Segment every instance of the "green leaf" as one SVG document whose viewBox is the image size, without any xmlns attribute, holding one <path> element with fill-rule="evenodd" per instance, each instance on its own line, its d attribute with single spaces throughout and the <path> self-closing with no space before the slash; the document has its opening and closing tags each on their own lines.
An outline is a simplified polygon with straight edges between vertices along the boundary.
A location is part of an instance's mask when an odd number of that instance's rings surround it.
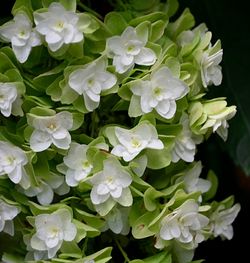
<svg viewBox="0 0 250 263">
<path fill-rule="evenodd" d="M 171 148 L 173 143 L 173 139 L 167 138 L 161 138 L 162 141 L 164 145 L 164 148 L 161 150 L 150 149 L 146 149 L 146 153 L 148 160 L 148 162 L 147 167 L 153 169 L 161 169 L 167 166 L 171 163 L 172 157 L 171 152 Z"/>
<path fill-rule="evenodd" d="M 211 170 L 210 169 L 207 176 L 207 180 L 208 180 L 211 182 L 211 186 L 209 190 L 205 193 L 203 194 L 204 198 L 204 200 L 208 200 L 213 198 L 215 195 L 217 191 L 218 185 L 218 179 L 215 173 Z"/>
<path fill-rule="evenodd" d="M 158 191 L 151 187 L 150 187 L 145 191 L 144 196 L 144 200 L 145 208 L 149 211 L 154 211 L 157 207 L 157 205 L 159 205 L 157 198 L 163 197 L 165 195 L 162 192 Z"/>
<path fill-rule="evenodd" d="M 168 17 L 170 17 L 174 15 L 178 9 L 179 5 L 178 0 L 168 0 L 167 3 L 166 14 L 167 12 Z"/>
<path fill-rule="evenodd" d="M 152 23 L 159 20 L 163 20 L 163 21 L 168 19 L 167 15 L 165 13 L 161 12 L 153 12 L 153 13 L 146 15 L 137 17 L 133 19 L 129 22 L 129 25 L 134 26 L 136 26 L 143 22 L 148 21 Z"/>
<path fill-rule="evenodd" d="M 72 131 L 76 130 L 80 128 L 84 121 L 84 114 L 77 112 L 72 112 L 73 120 L 73 127 L 71 128 L 71 132 Z"/>
<path fill-rule="evenodd" d="M 128 25 L 126 21 L 120 13 L 116 12 L 109 12 L 105 17 L 104 22 L 107 27 L 113 35 L 121 35 L 124 30 Z"/>
<path fill-rule="evenodd" d="M 156 210 L 153 212 L 149 212 L 145 213 L 141 216 L 133 223 L 132 228 L 132 234 L 134 238 L 138 239 L 142 239 L 148 237 L 153 236 L 155 233 L 149 230 L 148 226 L 155 218 L 159 213 L 160 212 Z"/>
<path fill-rule="evenodd" d="M 159 20 L 157 21 L 153 23 L 152 22 L 150 33 L 149 41 L 155 42 L 156 41 L 161 38 L 164 33 L 165 29 L 167 25 L 167 22 L 162 20 Z"/>
<path fill-rule="evenodd" d="M 186 8 L 181 15 L 175 22 L 171 23 L 170 22 L 167 29 L 167 33 L 174 39 L 183 31 L 190 29 L 195 25 L 195 21 L 193 16 L 188 8 Z"/>
</svg>

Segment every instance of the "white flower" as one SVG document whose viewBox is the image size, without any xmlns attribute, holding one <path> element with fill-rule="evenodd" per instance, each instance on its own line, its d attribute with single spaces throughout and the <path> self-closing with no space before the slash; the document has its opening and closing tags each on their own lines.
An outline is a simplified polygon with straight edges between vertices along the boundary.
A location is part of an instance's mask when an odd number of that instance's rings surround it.
<svg viewBox="0 0 250 263">
<path fill-rule="evenodd" d="M 0 36 L 6 41 L 11 42 L 12 47 L 13 51 L 16 56 L 17 60 L 22 63 L 23 63 L 27 60 L 32 48 L 41 44 L 41 40 L 39 34 L 33 29 L 32 28 L 32 23 L 26 14 L 24 12 L 22 13 L 17 13 L 14 18 L 13 21 L 11 21 L 3 25 L 0 29 Z"/>
<path fill-rule="evenodd" d="M 113 58 L 113 63 L 118 73 L 123 73 L 132 68 L 133 68 L 134 64 L 143 65 L 149 66 L 154 64 L 156 60 L 156 56 L 154 52 L 150 48 L 146 48 L 145 46 L 148 40 L 148 31 L 143 34 L 138 34 L 135 28 L 128 26 L 124 31 L 121 36 L 114 36 L 107 39 L 107 49 L 109 57 Z"/>
<path fill-rule="evenodd" d="M 61 149 L 68 149 L 70 145 L 71 139 L 70 133 L 67 131 L 72 128 L 73 124 L 73 118 L 71 113 L 64 111 L 57 114 L 53 116 L 34 116 L 33 118 L 32 125 L 35 129 L 32 134 L 30 140 L 30 146 L 32 150 L 36 152 L 40 152 L 45 150 L 50 147 L 52 143 L 57 147 Z"/>
<path fill-rule="evenodd" d="M 64 163 L 67 167 L 66 174 L 66 183 L 70 186 L 77 186 L 81 180 L 85 179 L 90 173 L 93 167 L 92 163 L 88 160 L 87 154 L 88 146 L 86 145 L 81 145 L 77 143 L 72 143 L 69 151 L 67 155 L 63 159 Z"/>
<path fill-rule="evenodd" d="M 0 198 L 0 232 L 5 232 L 12 236 L 14 235 L 14 227 L 13 220 L 17 215 L 20 211 L 21 210 L 13 205 L 10 205 L 2 200 Z"/>
<path fill-rule="evenodd" d="M 200 175 L 202 170 L 202 165 L 200 161 L 196 163 L 195 164 L 195 165 L 182 176 L 178 177 L 179 178 L 175 181 L 178 182 L 184 181 L 185 192 L 190 193 L 200 191 L 201 193 L 205 193 L 206 192 L 210 189 L 211 185 L 211 182 L 205 179 L 199 178 Z M 203 201 L 202 200 L 200 195 L 199 201 Z"/>
<path fill-rule="evenodd" d="M 133 201 L 131 193 L 129 186 L 132 181 L 130 174 L 124 169 L 117 159 L 111 157 L 103 161 L 103 170 L 95 174 L 91 177 L 89 181 L 93 186 L 90 195 L 91 200 L 94 205 L 104 205 L 104 203 L 109 202 L 114 206 L 116 202 L 124 206 L 131 206 Z"/>
<path fill-rule="evenodd" d="M 101 92 L 107 90 L 111 88 L 116 84 L 117 80 L 115 75 L 111 73 L 106 70 L 106 62 L 102 58 L 101 60 L 93 62 L 88 65 L 84 68 L 78 69 L 71 73 L 69 77 L 69 86 L 74 90 L 80 95 L 83 95 L 84 99 L 85 105 L 88 111 L 92 111 L 98 107 L 100 100 L 100 96 Z"/>
<path fill-rule="evenodd" d="M 172 160 L 173 162 L 177 162 L 181 159 L 187 162 L 193 162 L 196 149 L 196 145 L 194 140 L 192 137 L 192 133 L 189 127 L 189 120 L 187 115 L 183 114 L 180 121 L 182 125 L 182 131 L 176 136 L 173 150 L 172 151 Z"/>
<path fill-rule="evenodd" d="M 161 239 L 166 240 L 170 240 L 174 239 L 182 243 L 191 243 L 193 248 L 197 246 L 197 244 L 203 241 L 204 237 L 201 231 L 209 222 L 209 219 L 205 216 L 199 213 L 198 208 L 199 210 L 199 205 L 193 200 L 188 200 L 182 204 L 182 205 L 166 216 L 164 218 L 161 223 L 161 226 L 159 235 Z"/>
<path fill-rule="evenodd" d="M 45 40 L 47 43 L 50 50 L 54 52 L 58 50 L 65 44 L 75 43 L 79 42 L 83 40 L 83 34 L 79 31 L 78 27 L 78 23 L 79 17 L 74 12 L 68 11 L 59 3 L 54 2 L 49 5 L 48 12 L 34 12 L 34 18 L 36 26 L 36 30 L 42 35 L 45 36 Z"/>
<path fill-rule="evenodd" d="M 227 209 L 225 209 L 224 205 L 220 205 L 213 213 L 210 218 L 211 224 L 211 230 L 213 234 L 215 237 L 219 236 L 223 239 L 228 239 L 228 240 L 232 239 L 233 235 L 233 229 L 232 224 L 239 212 L 241 207 L 240 204 L 236 204 L 232 207 Z"/>
<path fill-rule="evenodd" d="M 167 119 L 169 119 L 173 117 L 176 111 L 176 103 L 175 101 L 183 97 L 188 93 L 189 89 L 185 83 L 179 79 L 173 76 L 170 70 L 165 66 L 155 72 L 151 74 L 150 80 L 144 81 L 138 81 L 130 87 L 133 94 L 129 108 L 129 115 L 132 117 L 136 117 L 143 114 L 151 112 L 154 108 L 158 114 Z M 134 110 L 139 107 L 139 110 Z"/>
<path fill-rule="evenodd" d="M 215 53 L 210 55 L 209 52 L 205 51 L 203 54 L 201 61 L 201 74 L 203 86 L 206 87 L 213 84 L 216 86 L 220 85 L 222 80 L 222 76 L 221 67 L 219 64 L 222 60 L 223 50 L 221 49 Z"/>
<path fill-rule="evenodd" d="M 6 117 L 8 117 L 11 115 L 12 111 L 13 104 L 16 100 L 18 96 L 16 85 L 13 83 L 4 83 L 0 82 L 0 110 L 2 114 Z"/>
<path fill-rule="evenodd" d="M 63 195 L 69 192 L 69 188 L 67 184 L 65 183 L 64 178 L 63 176 L 59 176 L 55 174 L 51 173 L 50 173 L 46 180 L 37 176 L 36 180 L 38 181 L 38 185 L 36 186 L 30 186 L 29 188 L 25 189 L 20 189 L 20 191 L 24 193 L 27 196 L 32 197 L 36 196 L 38 201 L 41 205 L 48 205 L 53 201 L 54 193 L 54 192 L 58 194 L 59 195 Z"/>
<path fill-rule="evenodd" d="M 43 251 L 48 251 L 48 258 L 53 258 L 61 246 L 63 241 L 72 241 L 76 237 L 77 231 L 76 226 L 72 222 L 72 215 L 67 209 L 61 209 L 56 211 L 51 214 L 40 214 L 35 217 L 35 228 L 36 232 L 32 237 L 30 241 L 30 245 L 34 250 Z"/>
<path fill-rule="evenodd" d="M 122 157 L 126 162 L 130 161 L 136 157 L 141 151 L 147 148 L 152 149 L 163 149 L 164 147 L 162 141 L 158 139 L 158 135 L 156 129 L 152 124 L 146 122 L 142 122 L 130 130 L 118 127 L 115 127 L 115 141 L 111 141 L 114 147 L 111 152 L 113 154 L 117 156 Z"/>
<path fill-rule="evenodd" d="M 8 142 L 0 141 L 0 176 L 6 174 L 13 183 L 18 184 L 27 189 L 30 185 L 27 175 L 24 169 L 24 164 L 25 166 L 28 162 L 27 158 L 25 154 L 21 149 L 16 146 L 12 145 Z"/>
</svg>

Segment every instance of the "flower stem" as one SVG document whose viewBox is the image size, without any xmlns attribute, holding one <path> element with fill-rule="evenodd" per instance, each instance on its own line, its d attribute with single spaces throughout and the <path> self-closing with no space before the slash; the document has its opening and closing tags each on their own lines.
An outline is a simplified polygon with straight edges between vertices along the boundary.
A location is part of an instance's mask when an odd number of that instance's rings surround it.
<svg viewBox="0 0 250 263">
<path fill-rule="evenodd" d="M 115 239 L 115 242 L 118 248 L 123 256 L 125 260 L 124 262 L 125 262 L 129 263 L 130 261 L 128 257 L 126 252 L 125 252 L 117 239 Z"/>
</svg>

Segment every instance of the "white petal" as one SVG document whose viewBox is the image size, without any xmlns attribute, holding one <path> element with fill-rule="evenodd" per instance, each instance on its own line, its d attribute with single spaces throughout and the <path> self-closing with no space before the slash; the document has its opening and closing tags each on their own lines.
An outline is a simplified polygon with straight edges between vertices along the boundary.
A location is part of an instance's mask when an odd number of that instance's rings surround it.
<svg viewBox="0 0 250 263">
<path fill-rule="evenodd" d="M 69 133 L 70 132 L 67 132 L 67 136 L 66 137 L 62 139 L 58 139 L 52 138 L 52 141 L 55 146 L 61 149 L 68 149 L 70 146 L 71 141 L 71 137 Z"/>
<path fill-rule="evenodd" d="M 30 138 L 30 145 L 31 149 L 35 152 L 40 152 L 46 150 L 51 145 L 52 141 L 52 140 L 49 134 L 46 132 L 35 130 L 32 134 Z"/>
<path fill-rule="evenodd" d="M 146 66 L 152 65 L 154 64 L 156 60 L 156 56 L 153 50 L 152 50 L 148 48 L 142 48 L 140 53 L 136 56 L 135 55 L 135 60 L 134 60 L 136 64 L 141 65 L 148 65 Z"/>
<path fill-rule="evenodd" d="M 43 205 L 48 205 L 52 202 L 54 194 L 52 189 L 49 185 L 45 184 L 44 184 L 42 188 L 42 191 L 41 192 L 37 194 L 37 198 L 40 204 Z"/>
</svg>

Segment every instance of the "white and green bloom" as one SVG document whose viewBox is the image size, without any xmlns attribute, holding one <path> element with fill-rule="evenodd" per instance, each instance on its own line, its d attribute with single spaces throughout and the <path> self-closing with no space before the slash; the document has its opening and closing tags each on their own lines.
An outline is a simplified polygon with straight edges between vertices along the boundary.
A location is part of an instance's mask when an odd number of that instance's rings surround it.
<svg viewBox="0 0 250 263">
<path fill-rule="evenodd" d="M 52 2 L 49 7 L 47 12 L 34 12 L 34 20 L 36 25 L 36 29 L 39 33 L 45 37 L 45 40 L 48 45 L 49 49 L 54 52 L 60 49 L 64 44 L 77 43 L 83 40 L 83 35 L 78 28 L 78 24 L 79 18 L 77 14 L 73 12 L 66 10 L 61 4 L 56 2 Z"/>
<path fill-rule="evenodd" d="M 13 107 L 15 107 L 14 105 L 18 100 L 19 95 L 18 94 L 17 88 L 15 84 L 10 82 L 5 82 L 7 83 L 0 82 L 0 110 L 3 116 L 8 117 L 13 113 Z"/>
<path fill-rule="evenodd" d="M 20 211 L 20 208 L 17 207 L 13 205 L 11 205 L 0 199 L 0 232 L 5 232 L 12 236 L 14 235 L 14 225 L 13 220 L 17 215 Z"/>
<path fill-rule="evenodd" d="M 92 111 L 99 106 L 100 100 L 101 92 L 112 88 L 116 84 L 117 80 L 116 76 L 106 70 L 107 62 L 103 59 L 95 61 L 87 65 L 86 67 L 76 70 L 69 75 L 69 84 L 70 88 L 77 92 L 79 95 L 83 95 L 84 99 L 85 105 L 88 111 Z"/>
<path fill-rule="evenodd" d="M 12 182 L 16 184 L 20 184 L 23 188 L 28 188 L 30 185 L 30 183 L 24 167 L 28 162 L 28 160 L 23 150 L 9 143 L 4 141 L 0 141 L 0 176 L 7 175 Z"/>
<path fill-rule="evenodd" d="M 202 165 L 200 161 L 196 163 L 195 163 L 193 167 L 184 174 L 184 175 L 177 178 L 176 182 L 180 182 L 183 181 L 184 183 L 185 190 L 187 193 L 191 193 L 199 191 L 202 193 L 203 193 L 207 192 L 210 188 L 211 186 L 211 182 L 205 179 L 201 178 L 198 177 L 200 176 L 202 169 Z M 203 201 L 202 200 L 200 195 L 199 201 Z"/>
<path fill-rule="evenodd" d="M 76 237 L 77 231 L 76 226 L 72 222 L 72 215 L 68 210 L 64 209 L 60 209 L 50 214 L 40 214 L 35 217 L 35 233 L 31 238 L 30 243 L 31 247 L 35 250 L 48 252 L 48 258 L 53 258 L 62 245 L 63 241 L 72 241 Z"/>
<path fill-rule="evenodd" d="M 111 152 L 113 154 L 124 159 L 124 161 L 128 162 L 135 158 L 142 151 L 147 148 L 152 149 L 163 149 L 164 147 L 162 141 L 158 139 L 157 129 L 151 124 L 147 122 L 142 122 L 130 130 L 124 128 L 118 127 L 114 127 L 114 138 L 111 138 L 107 133 L 108 139 L 109 137 L 110 142 L 114 147 Z"/>
<path fill-rule="evenodd" d="M 185 201 L 182 205 L 167 215 L 162 219 L 159 235 L 159 245 L 162 244 L 161 239 L 165 241 L 170 240 L 175 240 L 181 243 L 187 244 L 191 244 L 192 249 L 193 248 L 197 247 L 198 243 L 202 242 L 205 238 L 202 233 L 202 229 L 209 224 L 209 219 L 205 216 L 199 213 L 199 206 L 194 200 L 190 199 Z M 158 247 L 158 244 L 155 245 Z"/>
<path fill-rule="evenodd" d="M 65 175 L 66 182 L 68 185 L 73 187 L 76 186 L 84 179 L 90 174 L 93 167 L 93 165 L 87 156 L 88 145 L 81 145 L 77 143 L 72 143 L 69 150 L 68 154 L 63 159 L 65 165 L 66 165 L 67 169 Z"/>
<path fill-rule="evenodd" d="M 106 44 L 109 58 L 110 56 L 113 60 L 113 63 L 118 73 L 123 73 L 133 68 L 134 64 L 149 66 L 154 64 L 156 60 L 156 56 L 153 50 L 149 48 L 145 47 L 148 40 L 148 31 L 143 34 L 138 34 L 136 28 L 129 26 L 123 31 L 122 36 L 115 36 L 108 38 Z"/>
<path fill-rule="evenodd" d="M 172 150 L 172 160 L 173 162 L 177 162 L 181 159 L 187 162 L 193 162 L 196 150 L 196 146 L 195 142 L 193 138 L 193 135 L 189 127 L 189 120 L 187 115 L 183 114 L 181 118 L 180 122 L 182 125 L 182 129 L 180 133 L 176 136 L 173 149 Z"/>
<path fill-rule="evenodd" d="M 124 168 L 116 158 L 111 157 L 103 161 L 103 170 L 93 175 L 89 180 L 93 187 L 90 194 L 90 197 L 93 204 L 99 206 L 103 206 L 108 203 L 111 211 L 113 206 L 117 203 L 121 204 L 120 205 L 128 207 L 132 205 L 133 200 L 131 192 L 129 188 L 132 181 L 132 179 L 130 175 Z"/>
<path fill-rule="evenodd" d="M 44 179 L 39 176 L 35 177 L 38 183 L 36 186 L 32 185 L 26 189 L 24 189 L 20 188 L 20 192 L 23 192 L 26 196 L 31 197 L 36 197 L 38 201 L 41 205 L 48 205 L 52 202 L 54 197 L 54 193 L 55 193 L 59 195 L 63 195 L 68 193 L 70 189 L 68 185 L 65 182 L 64 176 L 60 176 L 53 173 L 50 173 L 48 177 Z"/>
<path fill-rule="evenodd" d="M 40 45 L 41 45 L 41 41 L 40 36 L 32 27 L 32 22 L 29 18 L 26 13 L 22 12 L 18 12 L 15 16 L 13 20 L 4 24 L 0 29 L 0 36 L 4 41 L 11 42 L 11 44 L 13 51 L 16 56 L 17 60 L 22 63 L 23 63 L 27 60 L 30 53 L 33 47 Z"/>
<path fill-rule="evenodd" d="M 213 85 L 217 86 L 221 84 L 222 80 L 222 75 L 220 63 L 222 61 L 223 51 L 222 49 L 218 50 L 215 54 L 209 54 L 208 50 L 204 52 L 202 56 L 201 63 L 201 75 L 203 86 L 206 87 L 213 84 Z"/>
<path fill-rule="evenodd" d="M 219 98 L 200 102 L 198 101 L 191 104 L 189 109 L 190 115 L 190 120 L 192 131 L 197 134 L 204 134 L 209 131 L 216 132 L 225 142 L 228 135 L 228 126 L 229 128 L 228 122 L 236 113 L 236 106 L 227 106 L 227 102 L 222 98 Z"/>
<path fill-rule="evenodd" d="M 216 237 L 220 236 L 223 239 L 228 239 L 228 240 L 232 239 L 233 235 L 233 229 L 232 224 L 235 219 L 237 216 L 241 208 L 240 204 L 236 203 L 233 207 L 225 209 L 224 205 L 219 205 L 219 207 L 214 211 L 210 217 L 210 224 L 211 230 L 214 236 Z"/>
<path fill-rule="evenodd" d="M 57 147 L 61 149 L 68 149 L 70 145 L 71 141 L 71 137 L 69 131 L 73 125 L 73 118 L 71 112 L 64 111 L 52 116 L 33 116 L 32 127 L 33 125 L 34 130 L 31 136 L 30 141 L 30 146 L 32 150 L 36 152 L 40 152 L 45 150 L 50 147 L 52 143 Z"/>
<path fill-rule="evenodd" d="M 150 112 L 154 110 L 160 115 L 164 118 L 169 119 L 173 117 L 176 111 L 176 100 L 179 100 L 187 94 L 189 90 L 188 86 L 181 80 L 173 76 L 170 70 L 165 66 L 156 71 L 152 73 L 149 80 L 142 81 L 144 80 L 137 81 L 131 85 L 131 90 L 133 94 L 130 105 L 129 110 L 129 115 L 132 117 L 136 117 Z"/>
</svg>

